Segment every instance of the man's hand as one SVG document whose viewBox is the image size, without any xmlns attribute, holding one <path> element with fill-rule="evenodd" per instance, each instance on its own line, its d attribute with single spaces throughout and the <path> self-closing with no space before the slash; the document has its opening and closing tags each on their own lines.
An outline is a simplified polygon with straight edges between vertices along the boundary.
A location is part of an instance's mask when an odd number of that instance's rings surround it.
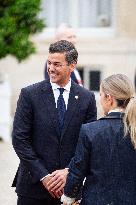
<svg viewBox="0 0 136 205">
<path fill-rule="evenodd" d="M 79 205 L 79 202 L 75 202 L 70 205 Z M 63 205 L 67 205 L 67 203 L 63 203 Z"/>
<path fill-rule="evenodd" d="M 58 193 L 61 191 L 63 194 L 63 189 L 65 185 L 67 176 L 68 174 L 68 169 L 64 169 L 60 170 L 57 170 L 53 172 L 52 171 L 51 178 L 47 183 L 48 189 L 49 190 L 53 192 Z"/>
<path fill-rule="evenodd" d="M 52 177 L 50 175 L 48 176 L 47 176 L 41 181 L 43 185 L 49 192 L 53 198 L 55 198 L 55 194 L 49 190 L 48 185 L 49 180 L 50 181 Z"/>
</svg>

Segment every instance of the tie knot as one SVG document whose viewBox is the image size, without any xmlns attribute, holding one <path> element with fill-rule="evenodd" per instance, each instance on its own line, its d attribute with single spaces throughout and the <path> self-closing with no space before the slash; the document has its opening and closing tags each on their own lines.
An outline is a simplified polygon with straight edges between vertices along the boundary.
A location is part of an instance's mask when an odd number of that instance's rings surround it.
<svg viewBox="0 0 136 205">
<path fill-rule="evenodd" d="M 58 88 L 60 92 L 60 95 L 62 95 L 65 89 L 63 88 Z"/>
</svg>

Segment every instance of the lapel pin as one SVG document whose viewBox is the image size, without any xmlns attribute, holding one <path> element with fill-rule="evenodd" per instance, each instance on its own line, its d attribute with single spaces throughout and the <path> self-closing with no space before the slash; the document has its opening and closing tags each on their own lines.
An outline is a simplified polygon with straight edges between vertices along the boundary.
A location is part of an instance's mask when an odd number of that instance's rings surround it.
<svg viewBox="0 0 136 205">
<path fill-rule="evenodd" d="M 75 99 L 78 99 L 78 96 L 75 96 Z"/>
</svg>

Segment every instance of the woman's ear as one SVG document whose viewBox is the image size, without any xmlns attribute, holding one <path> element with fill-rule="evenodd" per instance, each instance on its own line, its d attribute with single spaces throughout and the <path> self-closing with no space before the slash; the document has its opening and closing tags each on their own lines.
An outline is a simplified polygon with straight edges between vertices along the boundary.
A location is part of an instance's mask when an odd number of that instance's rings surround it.
<svg viewBox="0 0 136 205">
<path fill-rule="evenodd" d="M 113 102 L 113 98 L 110 94 L 106 94 L 106 96 L 108 103 L 110 103 L 112 106 Z"/>
</svg>

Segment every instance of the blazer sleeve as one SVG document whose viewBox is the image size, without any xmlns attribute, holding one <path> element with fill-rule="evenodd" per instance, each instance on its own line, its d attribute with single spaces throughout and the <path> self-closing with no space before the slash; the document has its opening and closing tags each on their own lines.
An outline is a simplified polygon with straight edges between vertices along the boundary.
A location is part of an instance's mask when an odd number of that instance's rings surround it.
<svg viewBox="0 0 136 205">
<path fill-rule="evenodd" d="M 12 143 L 16 153 L 20 159 L 21 163 L 22 163 L 25 165 L 32 175 L 32 176 L 34 179 L 34 181 L 38 181 L 43 177 L 48 174 L 48 170 L 46 169 L 42 160 L 43 159 L 40 159 L 33 148 L 32 142 L 33 122 L 33 110 L 32 105 L 29 94 L 26 89 L 22 89 L 17 105 L 17 107 L 14 119 L 13 126 L 12 139 Z"/>
<path fill-rule="evenodd" d="M 69 197 L 72 198 L 76 198 L 80 192 L 81 188 L 83 184 L 83 181 L 85 177 L 88 174 L 90 165 L 90 157 L 91 143 L 89 142 L 87 137 L 85 133 L 84 124 L 81 129 L 79 139 L 78 141 L 76 150 L 75 155 L 72 159 L 69 165 L 69 172 L 64 190 L 64 194 Z"/>
<path fill-rule="evenodd" d="M 89 100 L 88 109 L 86 114 L 86 118 L 84 124 L 87 123 L 94 121 L 98 120 L 97 119 L 97 110 L 95 96 L 93 92 L 89 92 L 90 96 Z"/>
</svg>

